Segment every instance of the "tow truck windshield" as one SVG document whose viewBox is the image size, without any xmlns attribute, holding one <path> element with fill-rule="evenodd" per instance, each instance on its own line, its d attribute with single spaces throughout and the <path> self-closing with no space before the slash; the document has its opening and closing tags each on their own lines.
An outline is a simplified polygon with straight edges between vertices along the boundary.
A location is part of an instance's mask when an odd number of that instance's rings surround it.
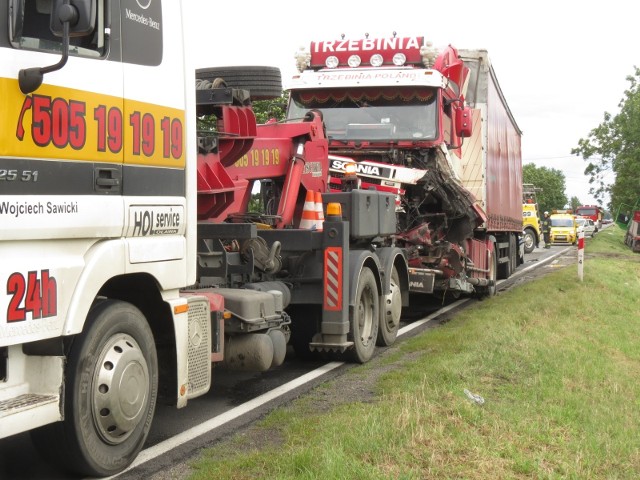
<svg viewBox="0 0 640 480">
<path fill-rule="evenodd" d="M 310 110 L 318 110 L 322 112 L 328 135 L 331 139 L 342 140 L 386 141 L 405 140 L 415 141 L 434 140 L 437 135 L 437 124 L 436 93 L 435 89 L 408 90 L 380 88 L 364 88 L 359 90 L 342 90 L 338 89 L 313 91 L 309 90 L 293 91 L 287 115 L 289 119 L 301 118 Z"/>
<path fill-rule="evenodd" d="M 568 218 L 553 218 L 552 216 L 551 221 L 551 226 L 554 227 L 561 227 L 572 228 L 574 227 L 573 220 Z"/>
</svg>

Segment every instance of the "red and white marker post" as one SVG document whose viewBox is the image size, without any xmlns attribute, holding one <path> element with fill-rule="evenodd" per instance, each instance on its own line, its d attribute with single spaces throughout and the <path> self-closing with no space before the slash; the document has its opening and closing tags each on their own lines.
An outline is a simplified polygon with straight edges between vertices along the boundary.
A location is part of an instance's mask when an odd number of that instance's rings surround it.
<svg viewBox="0 0 640 480">
<path fill-rule="evenodd" d="M 584 232 L 580 232 L 578 235 L 578 276 L 581 283 L 583 280 L 584 254 Z"/>
</svg>

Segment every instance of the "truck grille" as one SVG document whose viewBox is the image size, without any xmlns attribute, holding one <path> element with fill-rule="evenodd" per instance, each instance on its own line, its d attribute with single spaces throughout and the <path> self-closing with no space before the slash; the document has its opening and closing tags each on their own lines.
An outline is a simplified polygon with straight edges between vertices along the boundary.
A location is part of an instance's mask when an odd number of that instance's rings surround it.
<svg viewBox="0 0 640 480">
<path fill-rule="evenodd" d="M 211 380 L 211 321 L 209 307 L 209 303 L 201 297 L 190 297 L 189 302 L 188 318 L 189 328 L 188 361 L 188 380 L 189 384 L 188 397 L 192 398 L 207 392 L 209 388 Z"/>
</svg>

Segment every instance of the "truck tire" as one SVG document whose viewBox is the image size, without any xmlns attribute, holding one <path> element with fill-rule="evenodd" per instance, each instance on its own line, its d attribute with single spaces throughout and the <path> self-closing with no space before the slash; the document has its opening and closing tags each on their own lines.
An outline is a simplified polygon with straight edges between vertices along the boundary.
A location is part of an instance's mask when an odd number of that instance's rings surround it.
<svg viewBox="0 0 640 480">
<path fill-rule="evenodd" d="M 379 326 L 379 310 L 380 302 L 378 288 L 375 277 L 371 269 L 367 267 L 363 267 L 359 275 L 354 308 L 350 310 L 349 318 L 350 326 L 350 331 L 347 337 L 349 341 L 355 342 L 353 347 L 345 352 L 348 360 L 359 363 L 366 363 L 373 355 L 375 349 Z"/>
<path fill-rule="evenodd" d="M 488 277 L 492 284 L 487 288 L 487 296 L 492 297 L 496 295 L 497 289 L 497 271 L 498 269 L 497 256 L 495 252 L 495 247 L 494 250 L 491 254 L 491 258 L 489 264 L 490 272 Z"/>
<path fill-rule="evenodd" d="M 396 268 L 393 267 L 390 280 L 390 295 L 382 297 L 381 302 L 379 327 L 376 345 L 381 346 L 391 346 L 395 341 L 399 328 L 402 311 L 402 302 L 400 286 L 400 278 Z"/>
<path fill-rule="evenodd" d="M 482 299 L 489 297 L 495 296 L 497 291 L 497 284 L 496 286 L 497 278 L 497 257 L 494 248 L 494 252 L 488 252 L 489 257 L 490 256 L 488 264 L 489 269 L 488 280 L 493 284 L 486 287 L 477 287 L 476 294 L 477 298 Z"/>
<path fill-rule="evenodd" d="M 517 269 L 518 263 L 518 255 L 517 238 L 515 234 L 512 232 L 509 236 L 509 243 L 510 247 L 509 256 L 510 259 L 509 264 L 509 276 L 513 275 Z"/>
<path fill-rule="evenodd" d="M 507 241 L 508 245 L 506 255 L 508 261 L 500 263 L 499 262 L 497 274 L 499 279 L 508 279 L 515 270 L 517 266 L 517 249 L 515 239 L 515 235 L 511 233 L 507 233 Z"/>
<path fill-rule="evenodd" d="M 523 236 L 524 246 L 524 253 L 528 254 L 532 253 L 536 247 L 536 238 L 535 234 L 532 229 L 528 228 L 524 232 L 524 238 Z"/>
<path fill-rule="evenodd" d="M 106 300 L 91 308 L 84 331 L 73 339 L 67 358 L 64 404 L 64 421 L 45 426 L 32 432 L 35 445 L 44 456 L 64 469 L 90 476 L 110 476 L 122 471 L 132 463 L 142 448 L 149 432 L 156 404 L 158 385 L 157 355 L 153 335 L 143 314 L 134 306 L 126 302 Z"/>
<path fill-rule="evenodd" d="M 260 66 L 232 66 L 228 67 L 215 67 L 196 69 L 196 80 L 207 80 L 212 82 L 218 79 L 222 79 L 227 86 L 231 88 L 250 90 L 250 95 L 252 100 L 267 100 L 281 97 L 283 92 L 282 85 L 281 71 L 278 67 Z"/>
</svg>

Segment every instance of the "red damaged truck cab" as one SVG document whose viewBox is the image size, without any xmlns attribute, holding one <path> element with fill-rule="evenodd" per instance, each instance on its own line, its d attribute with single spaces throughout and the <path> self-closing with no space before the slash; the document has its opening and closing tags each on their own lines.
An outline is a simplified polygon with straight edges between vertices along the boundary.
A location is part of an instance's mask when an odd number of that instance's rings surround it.
<svg viewBox="0 0 640 480">
<path fill-rule="evenodd" d="M 321 112 L 326 127 L 330 154 L 330 187 L 334 192 L 346 189 L 345 172 L 348 165 L 354 162 L 360 188 L 395 193 L 397 222 L 393 242 L 404 249 L 410 266 L 410 288 L 414 292 L 431 294 L 435 292 L 468 293 L 493 290 L 497 278 L 508 278 L 523 258 L 521 201 L 522 187 L 521 133 L 505 100 L 486 50 L 458 50 L 450 45 L 438 50 L 423 37 L 389 38 L 312 42 L 309 51 L 299 50 L 297 57 L 299 73 L 290 82 L 288 116 L 290 121 L 309 111 Z"/>
</svg>

